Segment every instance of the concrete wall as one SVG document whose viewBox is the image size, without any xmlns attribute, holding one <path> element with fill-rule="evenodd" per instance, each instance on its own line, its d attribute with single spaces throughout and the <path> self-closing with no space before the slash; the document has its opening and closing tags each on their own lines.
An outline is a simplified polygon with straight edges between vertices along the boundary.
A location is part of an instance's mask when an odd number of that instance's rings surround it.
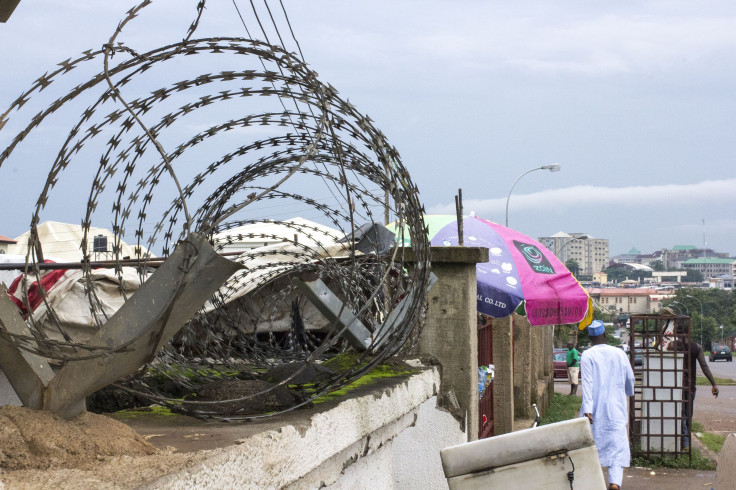
<svg viewBox="0 0 736 490">
<path fill-rule="evenodd" d="M 394 454 L 394 487 L 398 489 L 446 489 L 447 485 L 441 464 L 439 449 L 464 443 L 469 439 L 464 431 L 461 431 L 452 415 L 445 411 L 437 409 L 437 397 L 433 397 L 420 406 L 417 415 L 417 420 L 414 426 L 408 428 L 393 440 Z"/>
<path fill-rule="evenodd" d="M 493 347 L 493 358 L 495 370 L 495 375 L 493 383 L 493 402 L 494 434 L 499 435 L 514 431 L 513 425 L 515 414 L 514 378 L 515 372 L 513 358 L 513 318 L 509 317 L 500 319 L 494 319 L 492 325 Z"/>
<path fill-rule="evenodd" d="M 332 409 L 313 416 L 305 428 L 298 429 L 287 425 L 278 430 L 267 431 L 244 439 L 236 446 L 229 447 L 189 468 L 182 469 L 151 482 L 151 488 L 164 489 L 278 488 L 299 489 L 328 488 L 332 489 L 353 488 L 447 489 L 439 455 L 440 448 L 465 442 L 468 437 L 451 414 L 437 408 L 437 392 L 440 381 L 439 369 L 433 368 L 413 376 L 398 386 L 364 396 L 347 400 Z"/>
<path fill-rule="evenodd" d="M 466 427 L 471 441 L 478 438 L 479 426 L 478 373 L 477 288 L 476 263 L 488 261 L 488 249 L 471 247 L 431 247 L 432 271 L 437 277 L 437 282 L 429 292 L 427 316 L 418 345 L 420 353 L 434 356 L 442 366 L 442 379 L 440 393 L 440 404 L 454 414 L 460 425 Z"/>
<path fill-rule="evenodd" d="M 542 415 L 550 403 L 553 388 L 554 374 L 552 368 L 553 336 L 553 326 L 531 326 L 525 317 L 514 315 L 514 329 L 519 338 L 515 337 L 514 352 L 514 361 L 515 369 L 514 373 L 515 415 L 517 419 L 533 419 L 535 415 L 531 404 L 536 404 Z"/>
<path fill-rule="evenodd" d="M 0 369 L 0 406 L 9 405 L 22 406 L 22 403 L 6 376 L 2 369 Z"/>
<path fill-rule="evenodd" d="M 372 489 L 443 490 L 447 488 L 447 481 L 442 470 L 439 450 L 449 446 L 454 446 L 466 442 L 466 434 L 460 431 L 453 416 L 437 408 L 437 396 L 429 399 L 418 408 L 414 424 L 407 428 L 374 452 L 360 458 L 342 471 L 338 480 L 333 484 L 326 487 L 331 490 L 341 489 L 374 488 Z"/>
<path fill-rule="evenodd" d="M 494 336 L 494 363 L 496 370 L 496 378 L 494 382 L 494 435 L 499 435 L 523 428 L 528 427 L 535 414 L 531 404 L 536 404 L 542 416 L 549 406 L 554 388 L 554 375 L 552 367 L 553 358 L 554 326 L 532 326 L 525 317 L 514 314 L 506 319 L 493 320 Z"/>
</svg>

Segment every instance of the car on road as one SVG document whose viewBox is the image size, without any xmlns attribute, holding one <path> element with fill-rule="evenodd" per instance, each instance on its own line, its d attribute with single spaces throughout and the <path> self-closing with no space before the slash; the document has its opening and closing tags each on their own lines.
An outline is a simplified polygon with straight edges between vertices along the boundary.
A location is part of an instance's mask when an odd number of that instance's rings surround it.
<svg viewBox="0 0 736 490">
<path fill-rule="evenodd" d="M 721 359 L 731 362 L 732 360 L 732 355 L 730 350 L 727 346 L 723 345 L 713 345 L 709 355 L 709 361 L 712 362 Z"/>
<path fill-rule="evenodd" d="M 554 376 L 555 379 L 567 379 L 567 375 L 566 360 L 567 349 L 554 349 L 553 354 Z"/>
</svg>

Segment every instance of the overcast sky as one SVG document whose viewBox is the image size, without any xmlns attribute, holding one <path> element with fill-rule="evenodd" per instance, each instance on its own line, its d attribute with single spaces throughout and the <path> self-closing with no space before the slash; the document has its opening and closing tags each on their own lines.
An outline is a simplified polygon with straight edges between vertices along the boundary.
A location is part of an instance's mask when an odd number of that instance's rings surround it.
<svg viewBox="0 0 736 490">
<path fill-rule="evenodd" d="M 465 211 L 503 223 L 507 196 L 515 180 L 528 169 L 559 162 L 561 172 L 535 171 L 523 177 L 515 187 L 509 205 L 509 225 L 535 238 L 560 231 L 585 233 L 610 240 L 611 256 L 636 248 L 646 253 L 676 245 L 706 245 L 718 251 L 736 254 L 736 219 L 733 202 L 736 191 L 736 96 L 736 3 L 729 1 L 623 1 L 619 2 L 465 1 L 283 1 L 308 64 L 364 114 L 368 114 L 399 151 L 430 213 L 452 213 L 458 187 L 463 189 Z M 0 24 L 0 113 L 39 76 L 61 61 L 106 42 L 126 10 L 138 2 L 118 0 L 22 0 L 8 24 Z M 126 44 L 155 46 L 180 40 L 191 19 L 194 0 L 155 0 L 126 38 Z M 230 0 L 210 0 L 198 36 L 221 35 L 246 36 Z M 0 220 L 0 234 L 15 236 L 26 230 L 30 211 L 19 216 Z M 236 1 L 248 20 L 250 2 Z M 0 174 L 2 188 L 8 184 L 7 174 Z"/>
</svg>

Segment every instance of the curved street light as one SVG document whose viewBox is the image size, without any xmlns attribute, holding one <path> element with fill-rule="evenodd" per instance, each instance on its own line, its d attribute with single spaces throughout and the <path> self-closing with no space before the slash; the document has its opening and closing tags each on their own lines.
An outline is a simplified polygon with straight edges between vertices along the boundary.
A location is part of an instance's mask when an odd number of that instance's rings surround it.
<svg viewBox="0 0 736 490">
<path fill-rule="evenodd" d="M 574 237 L 563 244 L 555 255 L 563 264 L 567 267 L 562 257 L 562 252 L 568 245 L 574 241 L 579 240 L 587 240 L 589 237 L 586 235 L 580 235 L 582 236 Z M 579 274 L 580 268 L 578 267 L 574 274 L 575 275 Z"/>
<path fill-rule="evenodd" d="M 674 304 L 676 304 L 685 308 L 686 314 L 689 315 L 689 310 L 685 304 L 680 302 L 674 301 L 671 302 Z"/>
<path fill-rule="evenodd" d="M 569 240 L 562 245 L 558 251 L 556 255 L 558 259 L 562 260 L 561 257 L 562 251 L 571 243 L 576 240 L 586 240 L 590 237 L 586 235 L 582 235 L 580 236 L 574 237 Z"/>
<path fill-rule="evenodd" d="M 547 170 L 551 172 L 558 172 L 561 168 L 561 164 L 552 164 L 550 165 L 546 165 L 529 170 L 525 172 L 517 178 L 511 188 L 507 197 L 506 206 L 506 215 L 505 226 L 509 227 L 508 226 L 508 212 L 509 200 L 515 186 L 521 178 L 530 173 L 537 170 Z"/>
<path fill-rule="evenodd" d="M 691 295 L 687 294 L 686 296 L 690 298 L 695 299 L 700 305 L 700 345 L 702 346 L 703 339 L 702 336 L 703 333 L 702 330 L 703 307 L 702 301 L 695 297 Z"/>
</svg>

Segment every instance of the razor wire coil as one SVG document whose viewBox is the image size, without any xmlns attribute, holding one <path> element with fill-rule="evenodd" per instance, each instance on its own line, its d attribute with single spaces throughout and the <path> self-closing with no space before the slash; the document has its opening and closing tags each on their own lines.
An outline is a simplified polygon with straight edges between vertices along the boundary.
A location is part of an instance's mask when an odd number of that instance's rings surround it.
<svg viewBox="0 0 736 490">
<path fill-rule="evenodd" d="M 58 68 L 41 76 L 0 116 L 0 133 L 18 130 L 0 154 L 0 177 L 29 153 L 24 144 L 46 128 L 67 127 L 50 144 L 33 146 L 35 175 L 43 175 L 42 162 L 51 162 L 34 203 L 25 262 L 15 299 L 25 309 L 31 336 L 10 336 L 19 347 L 62 363 L 125 351 L 130 343 L 112 348 L 86 345 L 84 335 L 73 332 L 50 291 L 40 286 L 48 273 L 39 267 L 45 257 L 38 226 L 78 207 L 83 235 L 80 245 L 83 291 L 89 305 L 90 331 L 102 328 L 114 312 L 103 297 L 90 244 L 95 226 L 109 225 L 113 239 L 110 253 L 118 295 L 126 302 L 151 273 L 158 258 L 166 258 L 192 231 L 207 236 L 220 253 L 257 238 L 270 245 L 243 251 L 232 258 L 244 265 L 172 341 L 133 378 L 118 383 L 129 391 L 197 416 L 239 419 L 265 415 L 247 413 L 236 404 L 286 386 L 300 372 L 257 393 L 224 400 L 178 400 L 171 392 L 190 391 L 233 374 L 250 380 L 266 369 L 294 362 L 321 363 L 349 350 L 343 336 L 347 327 L 306 325 L 302 314 L 310 307 L 288 279 L 307 273 L 320 277 L 371 333 L 370 345 L 345 368 L 306 388 L 297 385 L 294 401 L 271 414 L 301 406 L 321 395 L 349 383 L 394 354 L 417 335 L 429 281 L 429 251 L 418 192 L 396 150 L 379 130 L 332 86 L 321 82 L 299 57 L 282 47 L 262 40 L 233 37 L 193 38 L 206 4 L 197 2 L 196 16 L 182 41 L 141 52 L 116 40 L 126 26 L 152 1 L 146 0 L 128 12 L 107 44 L 59 63 Z M 384 213 L 395 218 L 397 231 L 410 235 L 413 258 L 408 263 L 402 249 L 355 251 L 361 224 L 383 224 Z M 265 202 L 303 211 L 323 224 L 273 218 L 257 207 Z M 393 309 L 407 297 L 406 314 L 387 325 Z M 24 109 L 39 99 L 48 100 L 47 105 L 29 118 Z M 64 93 L 53 90 L 70 79 L 73 87 Z M 177 384 L 177 390 L 161 390 L 160 380 Z M 251 231 L 263 226 L 277 227 L 278 232 Z M 328 190 L 334 203 L 315 197 Z M 132 257 L 124 254 L 129 241 L 134 241 Z M 185 77 L 177 82 L 170 77 L 181 72 Z"/>
</svg>

